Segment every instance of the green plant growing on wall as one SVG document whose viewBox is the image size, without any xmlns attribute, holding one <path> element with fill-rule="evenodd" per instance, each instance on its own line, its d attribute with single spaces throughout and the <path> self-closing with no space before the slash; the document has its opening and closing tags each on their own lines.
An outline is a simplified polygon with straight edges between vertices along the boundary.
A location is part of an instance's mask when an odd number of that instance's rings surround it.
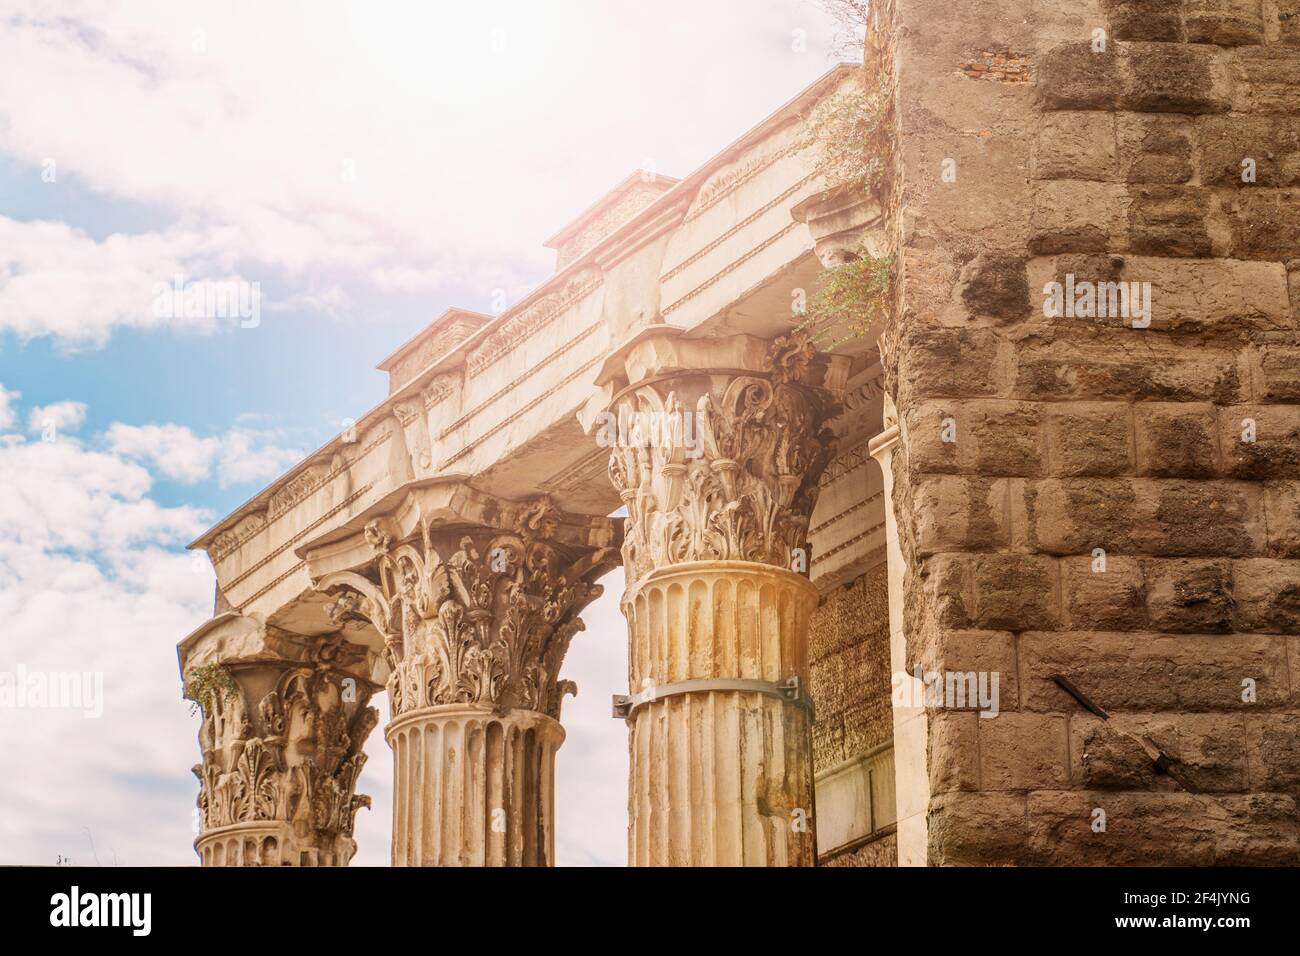
<svg viewBox="0 0 1300 956">
<path fill-rule="evenodd" d="M 217 662 L 211 662 L 194 669 L 185 681 L 183 696 L 193 702 L 191 706 L 191 715 L 197 714 L 200 708 L 206 713 L 209 712 L 214 701 L 219 696 L 222 701 L 230 700 L 238 694 L 238 687 L 231 673 Z"/>
<path fill-rule="evenodd" d="M 873 326 L 887 317 L 893 278 L 893 256 L 875 257 L 860 245 L 857 254 L 843 263 L 827 269 L 821 274 L 819 287 L 809 302 L 808 316 L 812 324 L 819 326 L 848 326 L 853 335 L 866 335 Z"/>
<path fill-rule="evenodd" d="M 859 82 L 823 101 L 808 117 L 804 145 L 813 149 L 815 170 L 822 176 L 826 187 L 823 195 L 868 194 L 883 197 L 888 191 L 888 157 L 893 156 L 891 106 L 893 100 L 891 88 L 883 75 L 869 73 L 864 67 Z M 861 244 L 856 251 L 839 264 L 827 268 L 819 278 L 819 288 L 807 305 L 808 324 L 822 330 L 815 338 L 823 338 L 834 329 L 836 334 L 848 338 L 866 335 L 873 325 L 884 320 L 889 312 L 892 283 L 893 257 L 875 257 Z M 818 342 L 821 348 L 832 348 L 840 343 Z"/>
<path fill-rule="evenodd" d="M 816 151 L 815 169 L 824 177 L 828 189 L 850 188 L 874 191 L 882 185 L 885 172 L 884 157 L 888 155 L 887 144 L 890 127 L 888 116 L 892 95 L 883 81 L 868 88 L 861 83 L 828 98 L 816 107 L 809 116 L 803 145 L 814 147 Z"/>
</svg>

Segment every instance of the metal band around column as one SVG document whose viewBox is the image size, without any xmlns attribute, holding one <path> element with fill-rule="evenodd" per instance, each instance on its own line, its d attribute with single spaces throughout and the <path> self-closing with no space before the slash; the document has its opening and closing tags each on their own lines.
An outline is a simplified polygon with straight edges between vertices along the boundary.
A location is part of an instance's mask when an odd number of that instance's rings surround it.
<svg viewBox="0 0 1300 956">
<path fill-rule="evenodd" d="M 753 692 L 775 697 L 806 708 L 811 716 L 813 712 L 813 703 L 804 691 L 799 677 L 793 676 L 779 683 L 750 679 L 713 678 L 688 680 L 659 685 L 650 685 L 638 693 L 629 695 L 613 695 L 612 718 L 629 719 L 634 711 L 640 706 L 670 697 L 690 693 L 717 691 L 726 692 Z"/>
</svg>

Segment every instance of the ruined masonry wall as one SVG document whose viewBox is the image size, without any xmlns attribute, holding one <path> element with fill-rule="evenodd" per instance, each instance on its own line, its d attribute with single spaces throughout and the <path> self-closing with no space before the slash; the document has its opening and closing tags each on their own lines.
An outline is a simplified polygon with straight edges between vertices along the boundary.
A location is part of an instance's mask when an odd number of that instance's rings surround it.
<svg viewBox="0 0 1300 956">
<path fill-rule="evenodd" d="M 999 717 L 942 707 L 929 711 L 930 864 L 1294 864 L 1300 861 L 1300 316 L 1300 0 L 885 0 L 867 48 L 896 79 L 894 175 L 888 202 L 899 292 L 883 356 L 901 427 L 894 499 L 907 566 L 905 614 L 911 661 L 945 671 L 997 671 L 1002 679 Z M 1150 284 L 1149 326 L 1141 315 L 1045 317 L 1045 285 L 1070 279 Z M 1112 716 L 1103 722 L 1051 681 L 1062 674 Z M 1151 748 L 1170 759 L 1174 774 L 1156 773 Z"/>
</svg>

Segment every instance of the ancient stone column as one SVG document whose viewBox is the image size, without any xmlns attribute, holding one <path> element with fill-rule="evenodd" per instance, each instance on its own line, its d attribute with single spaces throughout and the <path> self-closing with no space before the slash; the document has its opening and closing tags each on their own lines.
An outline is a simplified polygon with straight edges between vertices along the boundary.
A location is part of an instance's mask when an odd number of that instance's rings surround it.
<svg viewBox="0 0 1300 956">
<path fill-rule="evenodd" d="M 622 605 L 630 629 L 629 695 L 615 700 L 615 713 L 628 719 L 631 737 L 629 861 L 633 865 L 813 865 L 816 859 L 810 701 L 807 697 L 807 625 L 819 598 L 808 578 L 807 531 L 821 473 L 832 451 L 831 433 L 823 427 L 843 389 L 847 363 L 818 356 L 802 336 L 769 342 L 749 336 L 691 340 L 662 325 L 645 331 L 623 354 L 626 376 L 614 379 L 615 397 L 601 418 L 597 440 L 612 447 L 610 475 L 628 509 L 623 552 L 627 583 Z"/>
<path fill-rule="evenodd" d="M 421 523 L 416 539 L 399 543 L 376 521 L 365 528 L 377 555 L 369 577 L 353 572 L 328 575 L 317 586 L 340 594 L 332 613 L 338 620 L 362 615 L 386 636 L 391 671 L 387 684 L 393 714 L 385 735 L 394 751 L 393 865 L 398 866 L 545 866 L 554 864 L 554 755 L 565 737 L 559 721 L 561 698 L 575 687 L 557 676 L 571 639 L 583 626 L 577 614 L 602 591 L 593 581 L 617 561 L 614 549 L 588 546 L 546 498 L 515 507 L 486 510 L 501 526 Z"/>
<path fill-rule="evenodd" d="M 226 654 L 189 653 L 185 668 L 186 692 L 203 711 L 200 738 L 203 760 L 193 768 L 201 784 L 198 806 L 201 831 L 194 845 L 204 866 L 249 866 L 264 865 L 345 866 L 357 850 L 352 834 L 357 809 L 370 806 L 370 797 L 355 794 L 356 782 L 366 759 L 361 747 L 377 722 L 377 711 L 367 703 L 376 687 L 365 680 L 364 649 L 344 644 L 338 636 L 312 639 L 264 633 L 266 640 L 251 650 L 233 643 L 217 648 Z M 282 657 L 267 654 L 278 644 Z"/>
</svg>

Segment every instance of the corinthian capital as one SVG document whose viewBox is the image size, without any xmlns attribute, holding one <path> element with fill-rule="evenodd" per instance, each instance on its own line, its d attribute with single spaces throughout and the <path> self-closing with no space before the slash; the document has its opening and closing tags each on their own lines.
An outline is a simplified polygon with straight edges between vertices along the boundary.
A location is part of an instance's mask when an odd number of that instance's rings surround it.
<svg viewBox="0 0 1300 956">
<path fill-rule="evenodd" d="M 825 422 L 838 411 L 846 369 L 844 361 L 818 354 L 802 333 L 768 342 L 747 336 L 718 339 L 685 339 L 673 330 L 651 331 L 648 338 L 633 345 L 625 355 L 626 383 L 597 422 L 596 441 L 611 447 L 609 474 L 628 510 L 622 557 L 631 583 L 657 567 L 698 560 L 740 560 L 791 568 L 806 545 L 808 525 L 818 492 L 818 478 L 834 451 L 834 437 Z"/>
<path fill-rule="evenodd" d="M 323 639 L 304 639 L 243 619 L 222 622 L 192 646 L 182 645 L 186 693 L 203 712 L 199 736 L 203 761 L 192 769 L 201 785 L 198 801 L 201 829 L 196 845 L 205 865 L 345 865 L 354 853 L 353 827 L 357 809 L 370 806 L 370 798 L 354 792 L 365 758 L 362 747 L 379 716 L 367 703 L 376 687 L 368 681 L 365 649 L 345 644 L 338 635 Z"/>
<path fill-rule="evenodd" d="M 615 534 L 610 521 L 563 514 L 545 496 L 522 502 L 499 501 L 463 488 L 421 490 L 401 513 L 420 516 L 405 534 L 398 519 L 374 517 L 361 529 L 370 556 L 356 568 L 322 575 L 315 588 L 335 597 L 328 611 L 335 622 L 363 621 L 383 635 L 390 671 L 387 684 L 393 716 L 443 704 L 482 705 L 503 712 L 513 709 L 534 710 L 558 719 L 561 697 L 572 686 L 558 675 L 571 639 L 583 626 L 578 614 L 602 592 L 594 580 L 616 563 Z"/>
</svg>

